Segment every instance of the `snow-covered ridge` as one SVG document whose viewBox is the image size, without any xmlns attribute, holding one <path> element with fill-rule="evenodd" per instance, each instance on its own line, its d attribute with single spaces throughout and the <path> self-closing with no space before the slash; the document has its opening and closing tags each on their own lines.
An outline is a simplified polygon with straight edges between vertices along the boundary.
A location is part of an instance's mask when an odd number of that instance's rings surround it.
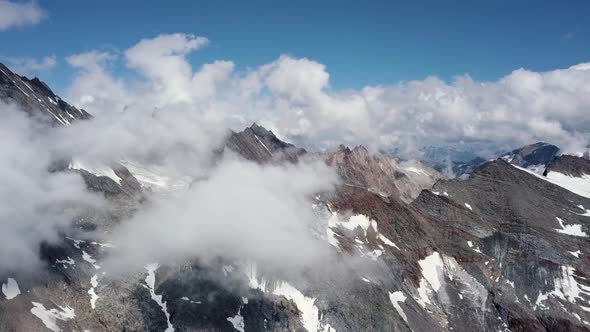
<svg viewBox="0 0 590 332">
<path fill-rule="evenodd" d="M 511 166 L 533 175 L 548 182 L 552 183 L 565 189 L 575 194 L 588 198 L 590 198 L 590 175 L 585 174 L 580 177 L 574 177 L 563 174 L 558 172 L 552 171 L 548 172 L 547 176 L 540 175 L 532 171 L 525 168 L 514 165 Z"/>
<path fill-rule="evenodd" d="M 582 229 L 582 225 L 578 224 L 574 224 L 566 225 L 564 224 L 562 219 L 558 217 L 556 217 L 556 218 L 560 225 L 561 229 L 556 229 L 557 232 L 568 235 L 583 237 L 587 237 L 587 235 Z"/>
<path fill-rule="evenodd" d="M 97 176 L 105 176 L 110 178 L 114 180 L 117 184 L 121 184 L 121 177 L 117 176 L 113 169 L 109 166 L 103 164 L 78 160 L 74 160 L 69 164 L 69 169 L 80 170 L 84 170 Z"/>
</svg>

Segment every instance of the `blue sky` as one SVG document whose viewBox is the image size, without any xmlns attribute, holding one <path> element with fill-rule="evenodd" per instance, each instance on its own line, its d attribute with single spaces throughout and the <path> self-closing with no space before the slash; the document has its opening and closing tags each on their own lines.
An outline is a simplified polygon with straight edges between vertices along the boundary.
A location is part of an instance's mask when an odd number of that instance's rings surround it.
<svg viewBox="0 0 590 332">
<path fill-rule="evenodd" d="M 193 66 L 219 59 L 233 60 L 240 70 L 274 61 L 280 54 L 309 58 L 325 64 L 331 76 L 331 85 L 333 89 L 358 88 L 366 85 L 389 84 L 435 75 L 447 80 L 456 75 L 467 74 L 478 80 L 495 80 L 520 67 L 540 71 L 562 68 L 590 60 L 590 1 L 429 1 L 280 1 L 107 1 L 98 2 L 82 1 L 39 1 L 38 5 L 47 11 L 48 17 L 35 25 L 12 28 L 0 33 L 0 57 L 41 57 L 54 54 L 59 62 L 51 71 L 39 73 L 59 91 L 67 86 L 72 74 L 63 57 L 97 48 L 124 50 L 141 40 L 163 33 L 183 32 L 205 36 L 210 40 L 209 46 L 190 55 Z"/>
</svg>

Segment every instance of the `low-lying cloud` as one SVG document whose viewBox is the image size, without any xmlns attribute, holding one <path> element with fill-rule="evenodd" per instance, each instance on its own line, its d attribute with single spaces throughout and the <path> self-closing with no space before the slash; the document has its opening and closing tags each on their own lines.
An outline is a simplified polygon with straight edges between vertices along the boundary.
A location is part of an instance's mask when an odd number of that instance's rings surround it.
<svg viewBox="0 0 590 332">
<path fill-rule="evenodd" d="M 157 200 L 120 225 L 113 233 L 112 241 L 117 244 L 117 250 L 107 263 L 109 267 L 114 266 L 118 270 L 143 264 L 152 260 L 169 263 L 182 263 L 198 257 L 203 264 L 221 257 L 238 261 L 252 260 L 269 268 L 305 266 L 326 257 L 328 252 L 326 243 L 312 236 L 311 230 L 317 221 L 311 210 L 310 196 L 315 193 L 332 190 L 337 181 L 336 172 L 319 162 L 301 163 L 297 165 L 271 165 L 263 166 L 229 156 L 205 178 L 195 183 L 186 191 L 174 197 Z"/>
<path fill-rule="evenodd" d="M 60 232 L 68 229 L 75 216 L 85 208 L 101 206 L 102 200 L 98 197 L 87 192 L 86 187 L 79 175 L 70 173 L 52 173 L 48 171 L 53 160 L 43 134 L 46 129 L 41 126 L 11 105 L 0 104 L 3 116 L 0 125 L 0 173 L 0 244 L 0 272 L 11 271 L 31 270 L 40 266 L 39 253 L 41 242 L 56 243 L 61 240 Z"/>
</svg>

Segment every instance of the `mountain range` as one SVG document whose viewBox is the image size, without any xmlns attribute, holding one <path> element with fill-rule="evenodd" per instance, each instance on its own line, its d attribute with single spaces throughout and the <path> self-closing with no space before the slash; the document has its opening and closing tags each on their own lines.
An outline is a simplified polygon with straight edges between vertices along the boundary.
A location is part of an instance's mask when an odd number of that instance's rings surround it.
<svg viewBox="0 0 590 332">
<path fill-rule="evenodd" d="M 105 198 L 109 205 L 92 209 L 71 219 L 72 227 L 55 242 L 39 242 L 39 256 L 44 265 L 41 272 L 0 271 L 0 331 L 324 331 L 590 331 L 590 159 L 560 153 L 559 147 L 546 143 L 534 143 L 488 160 L 480 158 L 454 165 L 455 178 L 446 177 L 427 163 L 374 152 L 360 145 L 352 148 L 342 145 L 332 151 L 310 152 L 280 139 L 271 131 L 255 123 L 239 132 L 228 131 L 221 147 L 210 146 L 216 158 L 229 154 L 254 165 L 286 167 L 319 160 L 336 172 L 340 179 L 334 190 L 318 192 L 306 198 L 315 221 L 308 231 L 331 252 L 331 259 L 319 269 L 307 269 L 300 274 L 278 273 L 258 262 L 220 256 L 214 261 L 159 262 L 145 265 L 143 270 L 117 277 L 106 271 L 102 261 L 118 249 L 118 244 L 105 243 L 95 234 L 108 234 L 127 218 L 147 209 L 157 191 L 173 191 L 166 177 L 140 163 L 122 160 L 111 164 L 95 164 L 71 158 L 56 163 L 50 172 L 79 174 L 88 190 Z M 91 121 L 93 116 L 61 99 L 42 81 L 19 76 L 0 63 L 0 100 L 17 107 L 6 107 L 5 112 L 25 111 L 32 121 L 39 118 L 50 127 L 68 126 L 78 121 Z M 198 179 L 189 179 L 190 186 L 200 186 Z"/>
</svg>

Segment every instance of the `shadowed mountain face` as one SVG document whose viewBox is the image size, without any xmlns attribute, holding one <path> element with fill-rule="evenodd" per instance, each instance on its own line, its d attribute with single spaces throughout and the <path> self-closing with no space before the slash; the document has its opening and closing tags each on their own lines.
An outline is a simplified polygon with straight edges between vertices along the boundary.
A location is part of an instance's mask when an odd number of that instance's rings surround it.
<svg viewBox="0 0 590 332">
<path fill-rule="evenodd" d="M 294 145 L 284 142 L 279 139 L 271 132 L 255 123 L 239 133 L 231 132 L 226 141 L 226 147 L 248 160 L 259 162 L 267 162 L 273 160 L 279 161 L 284 160 L 292 162 L 296 162 L 300 156 L 306 154 L 305 149 L 295 147 Z"/>
<path fill-rule="evenodd" d="M 590 160 L 583 158 L 567 155 L 562 155 L 553 160 L 547 167 L 546 174 L 552 172 L 556 172 L 561 173 L 567 175 L 571 177 L 581 177 L 585 175 L 590 175 Z"/>
<path fill-rule="evenodd" d="M 79 110 L 62 100 L 59 96 L 55 95 L 45 83 L 36 78 L 30 80 L 23 76 L 19 76 L 0 63 L 0 100 L 6 103 L 11 103 L 15 104 L 32 116 L 38 116 L 55 125 L 66 125 L 76 120 L 86 119 L 91 116 L 84 110 Z"/>
<path fill-rule="evenodd" d="M 546 143 L 540 142 L 534 144 L 528 145 L 504 154 L 499 157 L 509 163 L 521 167 L 526 168 L 539 174 L 542 174 L 546 168 L 557 156 L 559 152 L 559 148 L 553 145 Z M 470 174 L 478 167 L 486 163 L 488 161 L 480 157 L 478 157 L 468 162 L 457 164 L 453 167 L 453 171 L 456 177 L 464 177 Z"/>
<path fill-rule="evenodd" d="M 535 167 L 544 169 L 557 155 L 559 151 L 559 148 L 553 145 L 546 143 L 541 142 L 532 144 L 512 151 L 500 157 L 503 159 L 514 165 L 526 168 Z"/>
<path fill-rule="evenodd" d="M 248 162 L 285 164 L 306 162 L 306 158 L 318 158 L 335 168 L 345 184 L 309 198 L 310 213 L 316 218 L 309 232 L 332 253 L 325 266 L 306 269 L 302 276 L 276 273 L 255 262 L 222 257 L 206 264 L 196 259 L 181 263 L 169 261 L 148 265 L 137 273 L 121 276 L 111 274 L 103 263 L 106 257 L 119 249 L 99 239 L 139 211 L 150 208 L 152 197 L 141 165 L 95 165 L 72 159 L 53 165 L 52 172 L 77 172 L 90 191 L 106 196 L 110 205 L 89 209 L 72 220 L 72 230 L 52 243 L 43 243 L 38 247 L 44 270 L 33 274 L 0 271 L 0 331 L 90 330 L 95 331 L 382 331 L 589 331 L 590 322 L 590 202 L 589 161 L 580 157 L 555 156 L 556 149 L 543 143 L 513 151 L 504 158 L 476 165 L 467 179 L 442 179 L 440 174 L 423 164 L 369 152 L 361 146 L 350 149 L 341 145 L 336 151 L 313 154 L 280 140 L 271 132 L 255 124 L 241 132 L 229 134 L 225 146 Z M 0 100 L 19 104 L 27 113 L 48 116 L 52 125 L 64 124 L 23 91 L 29 84 L 37 97 L 58 98 L 42 85 L 5 73 L 0 84 Z M 546 177 L 526 168 L 541 164 L 547 165 Z M 82 112 L 65 108 L 55 114 L 79 112 L 77 119 L 86 119 Z"/>
</svg>

